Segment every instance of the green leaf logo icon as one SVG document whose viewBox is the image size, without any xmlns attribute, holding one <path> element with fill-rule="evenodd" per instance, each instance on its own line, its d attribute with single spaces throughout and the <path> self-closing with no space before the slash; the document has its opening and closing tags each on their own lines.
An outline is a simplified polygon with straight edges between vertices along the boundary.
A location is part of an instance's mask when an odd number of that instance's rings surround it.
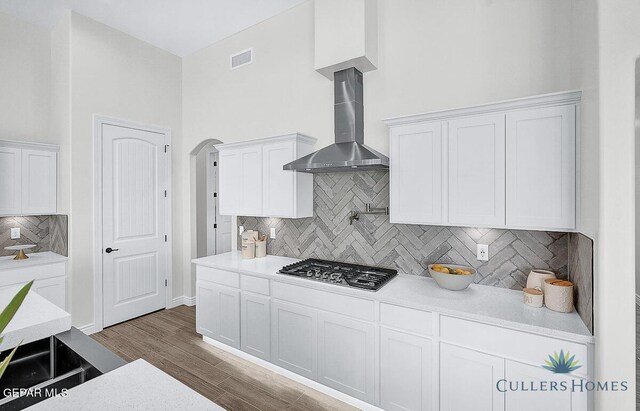
<svg viewBox="0 0 640 411">
<path fill-rule="evenodd" d="M 549 359 L 544 361 L 546 365 L 542 365 L 542 367 L 554 373 L 559 374 L 566 374 L 576 370 L 582 367 L 582 365 L 578 365 L 579 361 L 575 360 L 575 355 L 572 356 L 568 351 L 565 355 L 562 349 L 559 354 L 555 351 L 553 356 L 551 355 L 548 356 Z"/>
</svg>

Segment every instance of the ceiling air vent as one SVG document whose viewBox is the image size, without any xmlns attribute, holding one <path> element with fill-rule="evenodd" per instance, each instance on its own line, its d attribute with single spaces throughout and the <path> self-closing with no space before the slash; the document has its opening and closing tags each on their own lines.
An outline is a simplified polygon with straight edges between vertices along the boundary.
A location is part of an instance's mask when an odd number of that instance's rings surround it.
<svg viewBox="0 0 640 411">
<path fill-rule="evenodd" d="M 235 54 L 231 56 L 230 61 L 230 68 L 235 69 L 252 63 L 253 59 L 253 49 L 251 48 Z"/>
</svg>

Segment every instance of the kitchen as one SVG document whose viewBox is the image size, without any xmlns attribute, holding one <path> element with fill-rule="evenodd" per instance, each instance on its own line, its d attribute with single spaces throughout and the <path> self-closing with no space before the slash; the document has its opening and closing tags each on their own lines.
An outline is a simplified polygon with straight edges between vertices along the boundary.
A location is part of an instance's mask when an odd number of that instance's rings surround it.
<svg viewBox="0 0 640 411">
<path fill-rule="evenodd" d="M 43 270 L 33 287 L 70 314 L 72 325 L 129 362 L 141 357 L 224 408 L 336 408 L 348 405 L 366 409 L 524 409 L 551 404 L 557 409 L 622 409 L 632 404 L 635 390 L 631 371 L 633 280 L 605 275 L 607 267 L 633 266 L 625 183 L 628 132 L 613 132 L 613 117 L 628 111 L 628 99 L 616 98 L 620 83 L 604 81 L 629 76 L 607 56 L 634 55 L 609 36 L 632 30 L 619 8 L 596 2 L 470 2 L 463 4 L 373 1 L 315 1 L 273 1 L 271 11 L 251 9 L 251 2 L 224 10 L 235 29 L 187 41 L 176 33 L 153 38 L 98 8 L 62 11 L 47 28 L 23 21 L 38 17 L 6 4 L 0 8 L 8 42 L 0 50 L 16 57 L 5 78 L 3 150 L 22 155 L 4 179 L 6 189 L 21 190 L 21 203 L 4 201 L 0 223 L 3 247 L 36 245 L 29 253 L 55 253 L 57 271 Z M 541 367 L 559 350 L 575 355 L 581 363 L 568 377 L 584 381 L 628 381 L 629 390 L 537 393 L 501 392 L 495 385 L 501 380 L 535 381 L 566 377 Z M 538 308 L 524 305 L 531 270 L 549 270 L 574 288 L 554 302 L 542 284 L 549 306 Z M 125 209 L 141 197 L 133 187 L 148 180 L 145 156 L 156 156 L 156 213 L 148 203 Z M 461 291 L 444 290 L 432 278 L 458 265 L 471 274 L 443 274 L 444 278 L 475 282 Z M 47 153 L 49 163 L 28 160 L 30 152 Z M 309 267 L 284 267 L 308 259 L 322 260 Z M 191 25 L 209 26 L 191 9 Z M 120 13 L 163 13 L 161 11 L 119 9 Z M 200 168 L 200 151 L 207 150 L 207 167 Z M 22 238 L 11 240 L 11 229 L 20 226 Z M 343 272 L 323 271 L 328 260 Z M 541 297 L 532 291 L 526 296 L 534 306 Z M 39 208 L 30 209 L 30 199 L 40 198 Z M 18 250 L 3 250 L 8 262 Z M 197 184 L 206 173 L 204 190 Z"/>
</svg>

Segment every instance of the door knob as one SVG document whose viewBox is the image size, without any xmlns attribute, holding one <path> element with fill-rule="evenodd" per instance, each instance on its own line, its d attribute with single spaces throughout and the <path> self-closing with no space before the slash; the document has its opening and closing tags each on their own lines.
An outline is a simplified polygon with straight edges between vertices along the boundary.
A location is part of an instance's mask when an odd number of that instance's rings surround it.
<svg viewBox="0 0 640 411">
<path fill-rule="evenodd" d="M 114 249 L 110 247 L 106 248 L 105 251 L 106 253 L 110 253 L 114 251 L 118 251 L 120 249 Z"/>
</svg>

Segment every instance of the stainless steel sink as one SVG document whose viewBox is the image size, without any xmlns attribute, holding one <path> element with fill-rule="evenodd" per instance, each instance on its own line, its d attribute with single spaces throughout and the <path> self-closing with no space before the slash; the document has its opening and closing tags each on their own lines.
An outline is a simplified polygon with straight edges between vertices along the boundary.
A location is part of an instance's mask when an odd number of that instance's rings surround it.
<svg viewBox="0 0 640 411">
<path fill-rule="evenodd" d="M 72 327 L 69 331 L 27 344 L 19 347 L 5 373 L 0 380 L 0 408 L 4 410 L 20 410 L 56 395 L 64 395 L 65 391 L 121 366 L 127 363 L 116 355 L 77 329 Z M 9 351 L 0 353 L 0 358 L 5 358 Z"/>
</svg>

